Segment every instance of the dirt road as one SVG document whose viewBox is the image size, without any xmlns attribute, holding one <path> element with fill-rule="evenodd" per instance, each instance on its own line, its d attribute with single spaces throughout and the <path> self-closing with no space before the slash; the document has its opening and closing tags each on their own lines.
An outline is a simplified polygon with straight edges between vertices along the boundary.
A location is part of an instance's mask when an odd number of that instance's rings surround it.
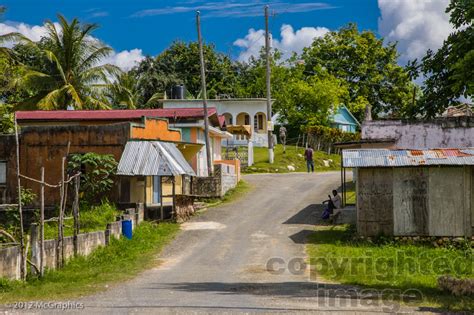
<svg viewBox="0 0 474 315">
<path fill-rule="evenodd" d="M 333 289 L 340 289 L 344 287 L 310 281 L 308 271 L 299 269 L 299 263 L 305 260 L 305 237 L 311 231 L 316 218 L 315 205 L 320 204 L 331 190 L 339 186 L 339 172 L 311 174 L 283 174 L 249 175 L 244 178 L 254 187 L 246 196 L 233 203 L 213 208 L 183 224 L 181 233 L 165 250 L 159 258 L 159 266 L 142 274 L 133 280 L 113 287 L 103 293 L 83 299 L 86 313 L 205 313 L 214 312 L 223 313 L 328 312 L 345 314 L 359 312 L 363 314 L 394 310 L 394 305 L 381 303 L 368 306 L 356 299 L 337 299 L 331 296 Z"/>
</svg>

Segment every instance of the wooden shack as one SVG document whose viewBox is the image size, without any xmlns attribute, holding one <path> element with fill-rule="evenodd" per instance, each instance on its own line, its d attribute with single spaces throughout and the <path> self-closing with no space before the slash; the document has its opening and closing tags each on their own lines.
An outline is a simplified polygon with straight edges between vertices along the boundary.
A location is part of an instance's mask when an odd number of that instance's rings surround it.
<svg viewBox="0 0 474 315">
<path fill-rule="evenodd" d="M 471 237 L 473 233 L 474 220 L 474 148 L 458 149 L 406 150 L 371 149 L 343 150 L 343 168 L 356 168 L 357 228 L 359 234 L 365 236 L 374 236 L 380 234 L 395 236 L 438 236 L 455 237 L 460 236 Z"/>
</svg>

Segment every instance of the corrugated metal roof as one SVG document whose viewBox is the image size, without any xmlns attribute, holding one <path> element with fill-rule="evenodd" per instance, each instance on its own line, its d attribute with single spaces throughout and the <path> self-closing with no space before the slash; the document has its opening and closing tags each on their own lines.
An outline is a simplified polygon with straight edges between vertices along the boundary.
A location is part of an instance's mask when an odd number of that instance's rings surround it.
<svg viewBox="0 0 474 315">
<path fill-rule="evenodd" d="M 126 145 L 118 166 L 117 174 L 120 175 L 132 176 L 136 175 L 143 176 L 159 176 L 188 175 L 195 176 L 195 173 L 182 154 L 178 149 L 174 143 L 170 143 L 158 141 L 129 141 Z"/>
<path fill-rule="evenodd" d="M 18 121 L 27 120 L 59 120 L 64 121 L 87 120 L 123 120 L 136 119 L 145 116 L 145 117 L 180 118 L 197 118 L 204 117 L 204 112 L 202 108 L 167 108 L 163 109 L 146 109 L 124 110 L 64 110 L 44 111 L 40 110 L 34 111 L 16 111 L 16 117 Z M 216 107 L 208 107 L 208 116 L 217 115 Z"/>
<path fill-rule="evenodd" d="M 474 165 L 474 148 L 467 148 L 463 149 L 441 149 L 419 150 L 400 150 L 378 149 L 343 150 L 342 156 L 343 162 L 343 167 L 388 167 L 411 166 L 440 165 Z"/>
</svg>

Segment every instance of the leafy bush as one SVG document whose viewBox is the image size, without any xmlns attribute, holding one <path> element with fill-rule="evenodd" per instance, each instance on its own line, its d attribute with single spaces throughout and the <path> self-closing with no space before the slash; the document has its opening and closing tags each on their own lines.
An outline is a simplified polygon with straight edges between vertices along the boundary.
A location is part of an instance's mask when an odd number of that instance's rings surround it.
<svg viewBox="0 0 474 315">
<path fill-rule="evenodd" d="M 309 142 L 314 148 L 318 150 L 322 150 L 330 152 L 333 151 L 333 147 L 334 143 L 343 142 L 347 142 L 356 141 L 360 140 L 360 133 L 345 132 L 339 129 L 320 125 L 311 126 L 305 129 L 308 134 Z"/>
<path fill-rule="evenodd" d="M 81 184 L 80 191 L 82 196 L 88 204 L 93 204 L 99 202 L 112 187 L 113 183 L 112 177 L 116 174 L 117 163 L 112 155 L 102 155 L 94 153 L 87 153 L 85 154 L 75 154 L 71 155 L 68 164 L 68 169 L 70 173 L 81 171 Z"/>
<path fill-rule="evenodd" d="M 9 134 L 14 133 L 14 116 L 11 105 L 3 104 L 0 107 L 0 134 Z"/>
</svg>

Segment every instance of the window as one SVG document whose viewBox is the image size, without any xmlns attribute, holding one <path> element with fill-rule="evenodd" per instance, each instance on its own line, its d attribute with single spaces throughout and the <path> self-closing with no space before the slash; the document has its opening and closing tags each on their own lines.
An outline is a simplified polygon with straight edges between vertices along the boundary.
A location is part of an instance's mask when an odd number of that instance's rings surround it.
<svg viewBox="0 0 474 315">
<path fill-rule="evenodd" d="M 6 162 L 4 162 L 0 161 L 0 184 L 6 184 Z"/>
</svg>

